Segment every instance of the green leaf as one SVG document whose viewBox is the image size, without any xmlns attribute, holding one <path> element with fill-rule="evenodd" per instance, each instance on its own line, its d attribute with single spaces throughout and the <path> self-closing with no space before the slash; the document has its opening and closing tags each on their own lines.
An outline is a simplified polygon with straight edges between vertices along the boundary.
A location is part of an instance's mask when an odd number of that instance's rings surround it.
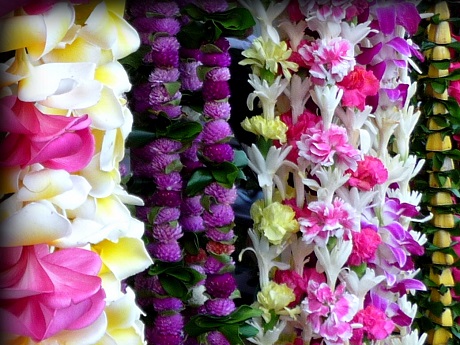
<svg viewBox="0 0 460 345">
<path fill-rule="evenodd" d="M 430 64 L 437 68 L 438 69 L 448 69 L 450 67 L 451 61 L 449 60 L 442 60 L 440 61 L 430 61 Z"/>
<path fill-rule="evenodd" d="M 199 122 L 193 121 L 178 121 L 172 123 L 167 129 L 166 136 L 170 138 L 175 140 L 179 140 L 182 142 L 189 142 L 196 138 L 201 131 L 203 127 Z"/>
<path fill-rule="evenodd" d="M 266 332 L 272 330 L 276 324 L 279 319 L 279 314 L 278 316 L 272 308 L 270 311 L 270 320 L 267 324 L 266 322 L 263 327 L 265 333 Z"/>
<path fill-rule="evenodd" d="M 211 170 L 211 173 L 214 179 L 219 183 L 228 188 L 232 187 L 238 175 L 239 170 L 236 166 L 231 163 L 227 162 L 224 162 L 220 164 L 215 168 Z"/>
<path fill-rule="evenodd" d="M 204 53 L 222 53 L 223 51 L 217 46 L 213 44 L 205 44 L 200 47 L 200 51 L 201 51 Z"/>
<path fill-rule="evenodd" d="M 200 66 L 197 67 L 197 75 L 198 77 L 202 82 L 205 78 L 207 73 L 212 70 L 216 68 L 216 67 L 200 65 Z"/>
<path fill-rule="evenodd" d="M 227 339 L 230 343 L 232 345 L 244 345 L 244 341 L 241 339 L 238 325 L 227 325 L 220 327 L 219 330 Z"/>
<path fill-rule="evenodd" d="M 447 82 L 441 79 L 437 79 L 433 81 L 432 80 L 431 85 L 434 91 L 438 93 L 442 93 L 446 90 L 447 86 Z"/>
<path fill-rule="evenodd" d="M 238 167 L 241 168 L 242 168 L 248 165 L 248 158 L 246 154 L 243 150 L 234 150 L 234 155 L 233 164 Z"/>
<path fill-rule="evenodd" d="M 161 207 L 156 206 L 151 208 L 149 213 L 148 216 L 148 220 L 150 224 L 153 224 L 158 214 L 162 207 Z"/>
<path fill-rule="evenodd" d="M 176 81 L 177 82 L 167 82 L 163 83 L 169 95 L 169 96 L 173 97 L 179 90 L 181 86 L 181 83 Z"/>
<path fill-rule="evenodd" d="M 177 298 L 182 299 L 186 296 L 188 292 L 188 288 L 186 287 L 184 283 L 179 280 L 174 278 L 169 275 L 159 275 L 159 280 L 163 288 L 166 292 L 169 295 Z"/>
<path fill-rule="evenodd" d="M 133 129 L 129 134 L 126 141 L 126 147 L 131 148 L 141 147 L 151 142 L 156 138 L 157 138 L 157 134 L 149 131 L 140 130 L 136 129 Z"/>
<path fill-rule="evenodd" d="M 253 326 L 249 324 L 243 324 L 243 325 L 239 327 L 239 331 L 242 337 L 244 338 L 248 338 L 256 336 L 258 334 L 259 330 Z"/>
<path fill-rule="evenodd" d="M 211 173 L 208 169 L 200 168 L 195 171 L 190 178 L 187 184 L 185 191 L 188 196 L 192 196 L 197 194 L 203 191 L 205 187 L 214 181 L 214 179 Z"/>
</svg>

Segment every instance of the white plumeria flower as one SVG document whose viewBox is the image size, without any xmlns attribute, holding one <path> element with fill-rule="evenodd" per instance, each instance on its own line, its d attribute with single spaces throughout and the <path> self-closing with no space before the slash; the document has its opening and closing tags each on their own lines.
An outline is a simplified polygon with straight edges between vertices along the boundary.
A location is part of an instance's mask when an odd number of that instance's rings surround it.
<svg viewBox="0 0 460 345">
<path fill-rule="evenodd" d="M 328 284 L 331 289 L 334 290 L 336 285 L 339 274 L 351 253 L 352 251 L 352 241 L 347 241 L 342 238 L 338 238 L 336 244 L 333 249 L 329 252 L 327 246 L 322 247 L 316 246 L 314 249 L 314 251 L 318 260 L 316 268 L 318 272 L 325 272 L 327 277 Z"/>
<path fill-rule="evenodd" d="M 249 110 L 253 111 L 253 104 L 255 99 L 258 97 L 262 105 L 263 115 L 266 120 L 274 120 L 275 116 L 275 107 L 277 100 L 277 98 L 281 95 L 288 84 L 289 80 L 285 78 L 281 79 L 281 76 L 277 76 L 270 86 L 267 81 L 254 74 L 250 73 L 248 82 L 255 90 L 249 94 L 247 100 L 247 106 Z"/>
<path fill-rule="evenodd" d="M 290 0 L 284 0 L 280 2 L 269 2 L 268 8 L 265 8 L 264 4 L 259 0 L 250 1 L 248 0 L 238 0 L 238 2 L 251 12 L 252 16 L 259 22 L 261 30 L 261 35 L 264 40 L 270 39 L 277 44 L 280 43 L 280 39 L 279 34 L 277 30 L 273 25 L 276 18 L 284 11 L 288 4 Z"/>
<path fill-rule="evenodd" d="M 285 88 L 284 92 L 290 101 L 290 105 L 292 110 L 292 116 L 293 124 L 297 123 L 298 116 L 302 114 L 304 110 L 306 103 L 310 97 L 310 91 L 311 82 L 310 78 L 306 78 L 302 79 L 299 75 L 295 74 L 291 77 L 289 85 Z"/>
<path fill-rule="evenodd" d="M 248 247 L 242 250 L 239 255 L 239 259 L 241 262 L 244 252 L 248 250 L 253 252 L 256 256 L 258 264 L 260 287 L 262 288 L 269 283 L 269 273 L 273 267 L 277 267 L 280 269 L 289 269 L 289 264 L 276 260 L 281 253 L 283 252 L 287 245 L 287 242 L 280 245 L 271 245 L 266 237 L 260 234 L 253 229 L 248 229 L 248 235 L 251 240 L 253 247 Z"/>
<path fill-rule="evenodd" d="M 344 91 L 337 86 L 338 85 L 332 84 L 334 85 L 327 85 L 323 86 L 315 85 L 314 90 L 311 94 L 313 101 L 318 105 L 323 122 L 324 130 L 328 130 L 332 122 L 333 117 L 336 109 L 343 95 Z"/>
<path fill-rule="evenodd" d="M 340 279 L 346 282 L 347 288 L 350 292 L 358 297 L 360 305 L 360 309 L 363 309 L 364 305 L 364 301 L 365 297 L 369 291 L 381 282 L 387 278 L 382 275 L 376 276 L 374 269 L 367 268 L 365 273 L 360 279 L 356 272 L 347 268 L 340 272 Z"/>
<path fill-rule="evenodd" d="M 259 345 L 274 345 L 278 340 L 280 336 L 287 324 L 286 320 L 278 320 L 273 329 L 269 330 L 265 332 L 261 323 L 262 322 L 260 318 L 254 318 L 248 322 L 251 326 L 255 327 L 258 331 L 257 335 L 251 338 L 246 339 L 254 344 Z"/>
<path fill-rule="evenodd" d="M 283 146 L 277 149 L 275 146 L 271 146 L 265 159 L 256 144 L 252 144 L 251 146 L 244 146 L 246 152 L 248 157 L 248 166 L 257 174 L 259 185 L 263 190 L 265 199 L 267 202 L 271 202 L 273 191 L 273 181 L 281 192 L 283 192 L 284 186 L 282 182 L 276 173 L 281 166 L 285 164 L 293 166 L 295 169 L 295 165 L 285 159 L 289 153 L 292 147 L 290 146 Z"/>
</svg>

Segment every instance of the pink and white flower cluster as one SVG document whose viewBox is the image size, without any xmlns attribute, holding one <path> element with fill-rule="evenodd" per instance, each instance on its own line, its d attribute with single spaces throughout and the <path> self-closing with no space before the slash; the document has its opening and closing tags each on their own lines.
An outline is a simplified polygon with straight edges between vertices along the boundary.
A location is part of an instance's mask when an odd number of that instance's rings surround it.
<svg viewBox="0 0 460 345">
<path fill-rule="evenodd" d="M 254 217 L 253 228 L 249 232 L 259 268 L 261 292 L 256 305 L 265 311 L 263 317 L 252 322 L 260 331 L 251 341 L 256 344 L 392 344 L 395 339 L 418 337 L 410 328 L 417 308 L 406 300 L 408 291 L 424 290 L 425 286 L 415 278 L 417 271 L 412 258 L 423 254 L 425 238 L 411 228 L 411 222 L 419 218 L 419 193 L 411 190 L 409 182 L 421 168 L 423 162 L 410 155 L 407 140 L 419 115 L 410 104 L 416 86 L 410 81 L 409 68 L 417 68 L 410 58 L 422 56 L 410 38 L 416 31 L 420 18 L 415 2 L 317 1 L 287 1 L 267 5 L 260 1 L 251 8 L 248 2 L 241 1 L 259 20 L 261 36 L 242 54 L 247 57 L 242 63 L 253 67 L 249 82 L 255 88 L 254 94 L 262 100 L 261 92 L 275 86 L 282 89 L 270 111 L 276 117 L 267 121 L 284 121 L 286 139 L 268 141 L 274 146 L 268 150 L 255 144 L 247 148 L 250 166 L 257 175 L 264 197 L 253 205 L 254 210 L 281 203 L 295 212 L 296 231 L 276 243 L 271 240 L 259 218 Z M 283 51 L 284 66 L 288 66 L 292 75 L 269 67 L 274 46 Z M 280 296 L 278 300 L 266 298 L 265 286 L 275 286 Z M 261 101 L 261 108 L 273 105 Z M 279 308 L 281 301 L 285 301 L 284 309 Z M 401 17 L 403 9 L 407 16 Z"/>
</svg>

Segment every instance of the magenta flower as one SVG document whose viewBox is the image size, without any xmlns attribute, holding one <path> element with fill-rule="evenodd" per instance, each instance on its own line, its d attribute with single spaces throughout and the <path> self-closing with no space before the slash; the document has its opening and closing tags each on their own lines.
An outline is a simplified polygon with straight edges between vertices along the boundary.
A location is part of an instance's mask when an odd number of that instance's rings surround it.
<svg viewBox="0 0 460 345">
<path fill-rule="evenodd" d="M 202 196 L 198 195 L 197 196 L 189 197 L 184 198 L 181 207 L 181 211 L 183 215 L 195 215 L 200 214 L 202 213 L 204 209 L 201 203 L 201 197 Z"/>
<path fill-rule="evenodd" d="M 355 107 L 362 111 L 364 110 L 366 97 L 373 96 L 377 94 L 380 86 L 380 82 L 375 76 L 372 71 L 366 71 L 366 69 L 360 66 L 356 66 L 349 74 L 344 77 L 342 81 L 338 82 L 337 84 L 344 92 L 341 101 L 342 106 L 347 107 Z"/>
<path fill-rule="evenodd" d="M 230 103 L 226 102 L 218 102 L 211 100 L 204 103 L 203 113 L 208 117 L 212 119 L 221 119 L 228 120 L 230 117 L 231 112 L 231 108 Z"/>
<path fill-rule="evenodd" d="M 353 187 L 356 187 L 361 190 L 368 191 L 372 189 L 375 185 L 384 183 L 388 178 L 388 171 L 380 159 L 376 157 L 368 155 L 365 155 L 363 159 L 357 162 L 357 168 L 354 172 L 350 169 L 345 172 L 351 174 L 348 184 Z"/>
<path fill-rule="evenodd" d="M 197 5 L 205 11 L 209 13 L 219 12 L 223 12 L 227 9 L 229 5 L 227 0 L 202 0 L 198 2 L 197 1 Z"/>
<path fill-rule="evenodd" d="M 203 64 L 199 61 L 186 61 L 180 63 L 179 68 L 181 75 L 180 82 L 181 80 L 181 90 L 196 91 L 202 88 L 203 82 L 199 78 L 197 74 L 197 67 Z"/>
<path fill-rule="evenodd" d="M 166 294 L 166 292 L 163 288 L 159 280 L 159 277 L 150 275 L 147 271 L 145 271 L 134 276 L 134 285 L 137 291 L 150 292 L 157 294 L 162 295 Z"/>
<path fill-rule="evenodd" d="M 364 337 L 368 340 L 382 340 L 388 337 L 393 332 L 395 325 L 383 311 L 372 305 L 368 305 L 357 313 L 353 319 L 354 323 L 362 324 L 363 328 L 356 328 L 353 332 L 353 336 L 350 340 L 350 344 L 355 345 L 361 345 Z"/>
<path fill-rule="evenodd" d="M 158 36 L 152 44 L 152 48 L 151 52 L 144 57 L 144 61 L 152 63 L 158 66 L 178 68 L 179 66 L 179 49 L 180 45 L 176 37 L 170 36 Z"/>
<path fill-rule="evenodd" d="M 182 229 L 180 225 L 172 223 L 160 223 L 162 224 L 153 225 L 152 230 L 152 234 L 155 239 L 161 242 L 168 242 L 173 240 L 177 240 L 182 237 L 183 233 L 182 234 Z"/>
<path fill-rule="evenodd" d="M 181 191 L 157 190 L 157 191 L 153 193 L 151 198 L 154 202 L 154 205 L 160 206 L 175 207 L 179 207 L 181 203 L 181 199 L 182 195 Z"/>
<path fill-rule="evenodd" d="M 162 83 L 167 83 L 174 82 L 178 80 L 180 75 L 179 69 L 175 68 L 169 68 L 167 69 L 163 68 L 158 68 L 158 67 L 153 69 L 153 70 L 150 74 L 148 79 L 151 84 L 151 86 L 158 86 L 164 84 Z"/>
<path fill-rule="evenodd" d="M 236 288 L 236 281 L 232 273 L 227 272 L 222 274 L 212 274 L 208 275 L 205 283 L 206 291 L 214 298 L 229 298 Z"/>
<path fill-rule="evenodd" d="M 16 96 L 6 96 L 1 99 L 0 107 L 2 108 L 3 119 L 0 125 L 1 131 L 9 134 L 0 142 L 0 166 L 19 166 L 24 167 L 32 164 L 39 163 L 50 169 L 63 169 L 69 172 L 74 172 L 82 169 L 88 165 L 92 158 L 95 150 L 95 140 L 89 127 L 91 122 L 87 115 L 80 117 L 70 117 L 44 114 L 32 103 L 20 101 Z"/>
<path fill-rule="evenodd" d="M 210 255 L 206 259 L 206 263 L 205 261 L 204 267 L 206 274 L 212 274 L 219 273 L 221 269 L 225 267 L 226 266 L 225 264 L 214 257 Z"/>
<path fill-rule="evenodd" d="M 352 145 L 348 143 L 348 137 L 345 128 L 332 124 L 328 130 L 323 130 L 321 121 L 317 126 L 307 129 L 306 133 L 301 136 L 300 141 L 297 142 L 297 146 L 299 150 L 299 156 L 304 158 L 311 162 L 325 166 L 330 166 L 334 164 L 355 170 L 360 159 L 360 153 Z"/>
<path fill-rule="evenodd" d="M 229 68 L 225 67 L 217 67 L 210 70 L 210 71 L 206 73 L 206 80 L 213 81 L 226 81 L 230 80 L 230 76 L 231 77 Z"/>
<path fill-rule="evenodd" d="M 161 173 L 163 172 L 158 173 L 153 176 L 153 179 L 155 183 L 159 189 L 168 190 L 173 190 L 178 191 L 182 189 L 182 177 L 180 173 L 176 171 L 173 171 L 169 173 Z"/>
<path fill-rule="evenodd" d="M 161 1 L 159 2 L 152 2 L 154 3 L 147 2 L 146 9 L 147 12 L 151 12 L 156 13 L 162 15 L 166 17 L 172 17 L 177 15 L 181 12 L 177 3 L 173 1 Z M 141 14 L 143 15 L 146 13 L 144 12 Z"/>
<path fill-rule="evenodd" d="M 230 138 L 233 134 L 232 130 L 228 122 L 223 119 L 216 120 L 205 123 L 202 134 L 202 140 L 203 144 L 207 145 L 219 142 Z"/>
<path fill-rule="evenodd" d="M 212 81 L 210 80 L 204 83 L 203 82 L 202 93 L 203 99 L 206 101 L 210 101 L 226 99 L 230 96 L 230 89 L 229 85 L 227 81 Z"/>
<path fill-rule="evenodd" d="M 230 66 L 231 64 L 231 57 L 229 53 L 227 52 L 224 52 L 220 53 L 210 53 L 202 54 L 201 59 L 202 63 L 207 66 L 226 67 Z"/>
<path fill-rule="evenodd" d="M 32 338 L 36 343 L 65 330 L 77 330 L 89 326 L 99 317 L 105 307 L 105 294 L 101 286 L 101 280 L 97 275 L 101 267 L 101 262 L 98 255 L 90 251 L 77 248 L 63 249 L 50 253 L 47 245 L 3 248 L 3 259 L 1 265 L 2 305 L 0 309 L 3 330 L 23 336 Z"/>
<path fill-rule="evenodd" d="M 377 231 L 376 227 L 367 226 L 369 227 L 363 227 L 360 232 L 352 232 L 353 247 L 352 252 L 348 260 L 348 264 L 354 266 L 358 266 L 363 263 L 365 263 L 375 258 L 376 252 L 380 243 L 382 242 L 381 238 Z"/>
<path fill-rule="evenodd" d="M 182 95 L 180 91 L 177 91 L 175 94 L 171 95 L 163 84 L 158 86 L 153 86 L 149 95 L 149 103 L 152 105 L 157 105 L 162 104 L 176 100 L 180 99 Z"/>
<path fill-rule="evenodd" d="M 183 309 L 184 308 L 184 304 L 179 298 L 171 297 L 166 297 L 162 298 L 158 297 L 159 298 L 152 298 L 151 302 L 155 311 L 160 312 L 172 310 L 173 311 L 179 311 Z"/>
<path fill-rule="evenodd" d="M 227 204 L 232 204 L 236 201 L 237 195 L 237 191 L 236 187 L 228 188 L 225 187 L 216 182 L 214 182 L 205 187 L 204 192 L 205 194 L 210 196 L 214 198 L 218 203 Z"/>
<path fill-rule="evenodd" d="M 217 331 L 212 331 L 208 333 L 206 338 L 207 342 L 208 345 L 231 345 L 231 344 L 227 339 L 221 332 Z"/>
<path fill-rule="evenodd" d="M 151 256 L 156 258 L 159 260 L 166 262 L 179 262 L 182 258 L 182 251 L 178 242 L 173 240 L 169 242 L 163 243 L 151 243 L 147 245 L 147 249 Z"/>
<path fill-rule="evenodd" d="M 200 232 L 205 230 L 205 227 L 203 219 L 201 215 L 190 215 L 188 216 L 184 216 L 180 218 L 180 222 L 184 231 L 195 232 Z"/>
<path fill-rule="evenodd" d="M 232 313 L 236 308 L 236 306 L 233 300 L 229 298 L 216 298 L 214 299 L 210 299 L 205 302 L 205 306 L 207 313 L 208 313 L 213 316 L 226 316 Z"/>
<path fill-rule="evenodd" d="M 215 143 L 217 144 L 208 145 L 203 148 L 202 152 L 204 157 L 209 160 L 216 163 L 229 162 L 233 161 L 234 155 L 234 151 L 231 145 L 227 143 Z"/>
<path fill-rule="evenodd" d="M 213 228 L 207 228 L 206 231 L 206 236 L 213 241 L 218 242 L 228 242 L 234 239 L 235 235 L 233 230 L 231 230 L 227 232 L 220 231 L 219 229 Z"/>
<path fill-rule="evenodd" d="M 359 227 L 358 218 L 353 207 L 337 197 L 332 203 L 328 203 L 321 201 L 315 201 L 308 204 L 307 208 L 306 215 L 298 219 L 303 240 L 308 243 L 314 243 L 320 246 L 325 246 L 331 236 L 341 238 L 350 239 L 352 235 L 352 231 L 358 231 Z"/>
<path fill-rule="evenodd" d="M 183 332 L 184 320 L 182 315 L 178 313 L 171 314 L 160 314 L 155 318 L 154 327 L 155 332 L 162 335 L 169 335 L 180 334 Z"/>
<path fill-rule="evenodd" d="M 210 206 L 209 211 L 205 211 L 203 214 L 203 218 L 206 225 L 210 227 L 220 227 L 231 224 L 235 218 L 234 212 L 231 205 L 225 204 L 214 204 Z"/>
</svg>

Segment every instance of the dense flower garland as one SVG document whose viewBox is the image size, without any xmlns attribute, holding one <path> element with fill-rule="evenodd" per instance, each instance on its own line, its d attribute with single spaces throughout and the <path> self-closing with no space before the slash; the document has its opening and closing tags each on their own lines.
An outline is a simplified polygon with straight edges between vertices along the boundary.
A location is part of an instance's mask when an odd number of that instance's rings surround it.
<svg viewBox="0 0 460 345">
<path fill-rule="evenodd" d="M 143 270 L 152 263 L 141 238 L 144 228 L 142 223 L 134 218 L 125 204 L 142 205 L 142 200 L 126 193 L 122 185 L 121 166 L 125 151 L 125 141 L 131 130 L 132 116 L 123 95 L 132 88 L 127 73 L 118 61 L 139 48 L 139 35 L 124 19 L 124 3 L 119 1 L 97 1 L 82 4 L 78 1 L 66 2 L 21 2 L 0 17 L 2 39 L 0 49 L 2 53 L 1 72 L 2 139 L 0 143 L 2 187 L 1 193 L 2 265 L 0 280 L 2 288 L 1 297 L 2 340 L 9 344 L 103 344 L 143 344 L 143 326 L 140 322 L 141 310 L 137 307 L 133 290 L 122 283 L 125 279 Z"/>
<path fill-rule="evenodd" d="M 420 81 L 419 99 L 422 104 L 422 118 L 411 147 L 416 154 L 427 159 L 427 166 L 413 183 L 424 192 L 421 205 L 428 212 L 432 212 L 434 216 L 431 222 L 418 225 L 421 231 L 427 234 L 428 242 L 426 246 L 429 256 L 417 263 L 422 270 L 424 281 L 429 288 L 427 292 L 418 294 L 416 301 L 421 311 L 417 323 L 418 327 L 428 333 L 427 343 L 432 344 L 456 344 L 459 340 L 459 322 L 458 318 L 459 308 L 458 290 L 459 284 L 458 267 L 458 195 L 460 177 L 458 162 L 460 158 L 458 141 L 460 106 L 460 97 L 458 91 L 460 82 L 458 34 L 459 28 L 453 15 L 458 12 L 458 6 L 445 1 L 434 4 L 426 4 L 424 10 L 432 16 L 423 23 L 421 32 L 417 39 L 425 54 L 424 74 Z"/>
<path fill-rule="evenodd" d="M 427 221 L 419 212 L 421 194 L 411 190 L 409 183 L 425 163 L 409 153 L 409 139 L 420 114 L 411 103 L 416 87 L 409 76 L 413 56 L 422 57 L 409 37 L 417 32 L 420 16 L 414 2 L 321 1 L 287 1 L 265 4 L 260 1 L 240 2 L 258 18 L 262 35 L 243 54 L 246 58 L 240 63 L 252 66 L 249 82 L 255 89 L 248 99 L 248 107 L 252 110 L 255 97 L 260 100 L 262 115 L 244 119 L 242 127 L 258 136 L 258 141 L 246 149 L 250 166 L 257 174 L 263 197 L 251 206 L 254 227 L 248 231 L 259 267 L 260 290 L 254 305 L 263 311 L 262 317 L 252 320 L 259 333 L 250 340 L 256 344 L 288 343 L 293 344 L 422 344 L 427 336 L 410 329 L 418 309 L 407 300 L 409 291 L 424 290 L 425 286 L 417 279 L 413 257 L 423 255 L 426 238 L 412 229 L 411 221 Z"/>
<path fill-rule="evenodd" d="M 205 30 L 200 37 L 196 28 L 232 24 L 228 32 L 238 30 L 243 34 L 249 13 L 243 9 L 232 10 L 226 1 L 193 4 L 186 2 L 167 1 L 151 3 L 133 1 L 128 8 L 129 19 L 139 31 L 146 49 L 138 52 L 144 56 L 127 59 L 126 63 L 136 65 L 131 75 L 136 82 L 131 99 L 135 112 L 135 127 L 130 140 L 133 176 L 130 182 L 131 190 L 145 199 L 145 206 L 137 207 L 137 214 L 146 224 L 147 247 L 154 261 L 154 266 L 135 277 L 133 284 L 139 302 L 146 314 L 146 337 L 149 344 L 192 344 L 206 342 L 210 344 L 236 344 L 250 333 L 239 327 L 255 313 L 249 308 L 237 308 L 233 299 L 239 296 L 233 274 L 234 264 L 231 254 L 234 250 L 235 235 L 232 230 L 234 217 L 232 206 L 236 198 L 235 179 L 241 175 L 234 150 L 228 142 L 234 134 L 227 122 L 230 116 L 228 81 L 230 77 L 228 43 L 223 37 L 225 29 L 214 35 Z M 236 14 L 244 14 L 235 23 Z M 136 63 L 136 59 L 143 61 L 140 66 Z M 239 22 L 242 29 L 234 25 Z"/>
</svg>

